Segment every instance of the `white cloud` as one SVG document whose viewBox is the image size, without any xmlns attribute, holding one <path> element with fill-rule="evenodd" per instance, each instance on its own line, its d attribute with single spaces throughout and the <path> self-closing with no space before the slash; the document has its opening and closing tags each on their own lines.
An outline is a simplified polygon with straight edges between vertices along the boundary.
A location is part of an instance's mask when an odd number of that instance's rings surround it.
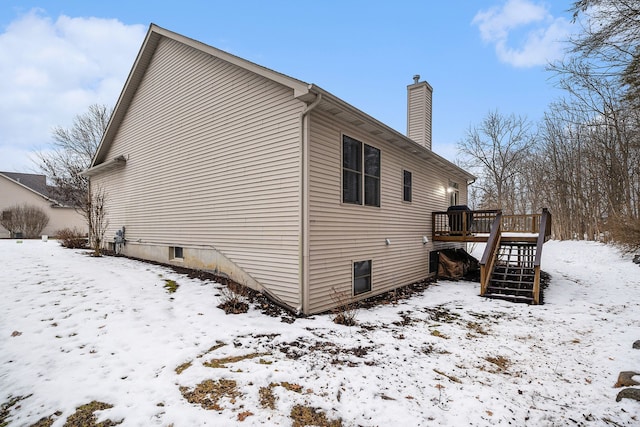
<svg viewBox="0 0 640 427">
<path fill-rule="evenodd" d="M 478 26 L 483 42 L 494 44 L 499 60 L 517 67 L 530 67 L 547 64 L 562 57 L 563 51 L 563 41 L 567 39 L 571 25 L 569 21 L 562 17 L 553 17 L 544 5 L 530 0 L 509 0 L 500 7 L 494 7 L 477 13 L 472 21 L 473 24 Z M 515 36 L 520 36 L 519 41 L 514 42 Z"/>
<path fill-rule="evenodd" d="M 0 170 L 33 170 L 33 163 L 30 158 L 35 150 L 46 149 L 51 141 L 51 129 L 57 125 L 66 126 L 70 125 L 74 116 L 85 112 L 88 106 L 95 103 L 114 105 L 134 60 L 147 28 L 142 25 L 126 25 L 115 19 L 102 19 L 90 17 L 69 17 L 63 15 L 54 20 L 41 10 L 35 9 L 11 22 L 0 35 L 0 91 L 3 101 L 0 105 L 0 161 Z"/>
</svg>

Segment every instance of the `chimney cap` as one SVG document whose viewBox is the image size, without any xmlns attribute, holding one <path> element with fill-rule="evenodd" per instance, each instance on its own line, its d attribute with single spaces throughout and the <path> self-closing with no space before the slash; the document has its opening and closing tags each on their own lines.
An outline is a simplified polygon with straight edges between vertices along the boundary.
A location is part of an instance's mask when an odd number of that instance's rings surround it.
<svg viewBox="0 0 640 427">
<path fill-rule="evenodd" d="M 417 84 L 419 82 L 420 76 L 419 74 L 416 74 L 413 76 L 414 84 Z"/>
</svg>

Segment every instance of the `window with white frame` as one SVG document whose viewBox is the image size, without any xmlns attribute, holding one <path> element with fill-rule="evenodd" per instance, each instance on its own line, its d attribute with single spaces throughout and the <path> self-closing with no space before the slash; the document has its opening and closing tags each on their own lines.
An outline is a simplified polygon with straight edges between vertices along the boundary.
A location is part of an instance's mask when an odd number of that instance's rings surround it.
<svg viewBox="0 0 640 427">
<path fill-rule="evenodd" d="M 380 150 L 343 134 L 343 148 L 342 152 L 343 160 L 343 182 L 342 197 L 343 203 L 348 203 L 380 207 Z"/>
<path fill-rule="evenodd" d="M 169 248 L 169 259 L 172 260 L 181 260 L 184 258 L 183 253 L 183 247 L 175 246 L 173 246 Z"/>
</svg>

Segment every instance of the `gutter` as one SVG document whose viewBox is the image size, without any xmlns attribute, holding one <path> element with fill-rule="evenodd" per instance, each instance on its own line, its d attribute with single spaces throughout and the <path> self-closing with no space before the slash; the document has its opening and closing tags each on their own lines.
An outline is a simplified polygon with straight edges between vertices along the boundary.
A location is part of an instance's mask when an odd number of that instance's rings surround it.
<svg viewBox="0 0 640 427">
<path fill-rule="evenodd" d="M 305 287 L 308 283 L 308 259 L 309 253 L 308 230 L 309 219 L 308 204 L 308 195 L 309 137 L 309 126 L 304 126 L 309 113 L 319 105 L 322 100 L 322 94 L 318 93 L 314 101 L 306 106 L 300 114 L 300 139 L 302 147 L 301 152 L 301 173 L 302 177 L 301 184 L 301 214 L 300 271 L 299 305 L 296 310 L 298 314 L 303 313 L 305 308 Z"/>
<path fill-rule="evenodd" d="M 106 171 L 125 164 L 127 160 L 124 155 L 121 155 L 116 157 L 111 160 L 97 165 L 81 172 L 80 171 L 80 175 L 84 177 L 89 177 L 93 176 L 102 171 Z"/>
</svg>

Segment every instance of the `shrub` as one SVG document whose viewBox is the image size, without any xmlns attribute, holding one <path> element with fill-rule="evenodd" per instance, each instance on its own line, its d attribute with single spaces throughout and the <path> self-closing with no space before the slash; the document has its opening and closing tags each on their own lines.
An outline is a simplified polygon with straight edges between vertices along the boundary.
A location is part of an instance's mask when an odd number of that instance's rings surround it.
<svg viewBox="0 0 640 427">
<path fill-rule="evenodd" d="M 333 319 L 334 323 L 349 326 L 354 326 L 357 324 L 356 319 L 358 304 L 353 299 L 349 291 L 339 291 L 334 287 L 332 290 L 331 298 L 335 305 L 334 311 L 334 317 Z"/>
<path fill-rule="evenodd" d="M 39 207 L 26 204 L 22 205 L 17 205 L 8 209 L 3 210 L 0 215 L 0 224 L 10 232 L 12 238 L 21 233 L 23 238 L 37 238 L 49 222 L 49 216 Z"/>
<path fill-rule="evenodd" d="M 220 297 L 221 303 L 216 307 L 223 309 L 226 314 L 234 314 L 247 313 L 249 306 L 247 302 L 247 295 L 248 293 L 246 287 L 236 283 L 230 282 L 225 286 L 220 289 Z"/>
<path fill-rule="evenodd" d="M 66 228 L 57 231 L 56 234 L 58 240 L 63 247 L 72 249 L 85 248 L 87 247 L 87 238 L 85 234 L 84 234 L 76 228 L 72 229 L 68 228 Z"/>
<path fill-rule="evenodd" d="M 613 240 L 627 250 L 633 252 L 640 252 L 640 219 L 635 218 L 628 216 L 616 216 L 610 222 L 610 230 Z"/>
</svg>

